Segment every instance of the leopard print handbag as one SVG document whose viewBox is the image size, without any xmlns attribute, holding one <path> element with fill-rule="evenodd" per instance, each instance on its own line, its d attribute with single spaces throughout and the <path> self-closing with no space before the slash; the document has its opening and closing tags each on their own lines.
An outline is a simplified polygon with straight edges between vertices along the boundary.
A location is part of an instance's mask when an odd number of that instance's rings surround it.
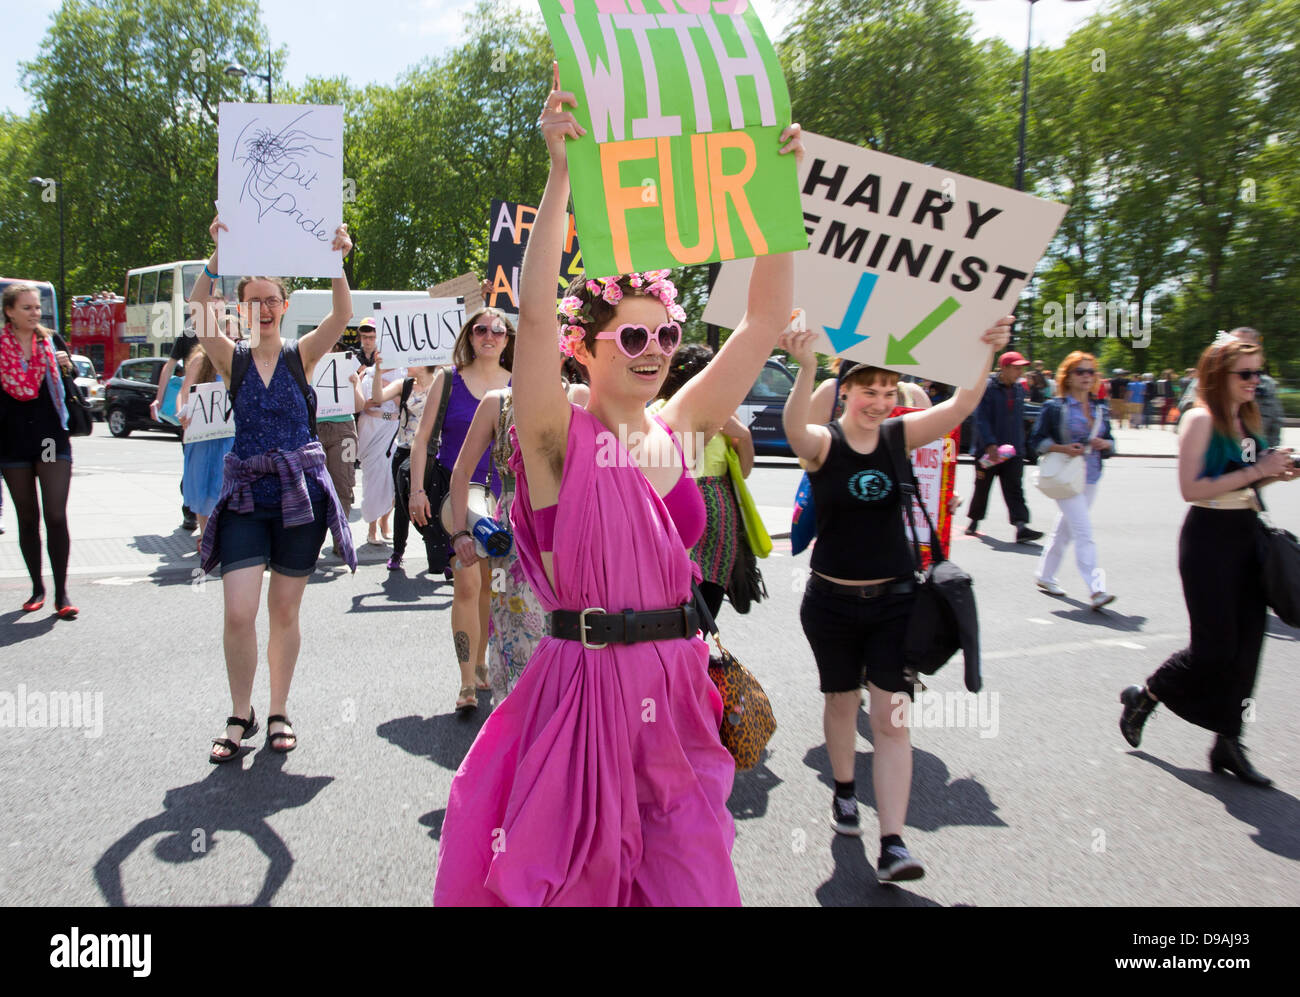
<svg viewBox="0 0 1300 997">
<path fill-rule="evenodd" d="M 770 702 L 758 679 L 722 646 L 716 625 L 697 586 L 694 587 L 696 606 L 705 629 L 712 637 L 719 653 L 710 655 L 708 673 L 723 698 L 723 717 L 719 732 L 721 742 L 734 757 L 738 771 L 752 769 L 760 760 L 764 749 L 777 727 Z"/>
</svg>

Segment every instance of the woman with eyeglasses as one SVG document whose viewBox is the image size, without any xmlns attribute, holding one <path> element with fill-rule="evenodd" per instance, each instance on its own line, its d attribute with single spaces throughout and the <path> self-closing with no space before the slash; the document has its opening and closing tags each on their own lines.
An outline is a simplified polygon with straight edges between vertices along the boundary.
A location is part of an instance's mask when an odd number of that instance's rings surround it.
<svg viewBox="0 0 1300 997">
<path fill-rule="evenodd" d="M 453 350 L 452 383 L 438 445 L 436 474 L 447 484 L 481 399 L 488 393 L 509 385 L 514 354 L 514 328 L 505 314 L 496 308 L 485 308 L 470 316 L 461 329 Z M 490 690 L 486 656 L 490 611 L 490 562 L 466 564 L 453 560 L 454 586 L 452 613 L 453 640 L 460 673 L 460 689 L 454 708 L 461 713 L 477 709 L 477 692 Z M 429 446 L 447 369 L 442 369 L 434 378 L 411 450 L 410 519 L 418 526 L 434 525 L 439 529 L 439 509 L 433 509 L 423 486 Z M 494 494 L 500 495 L 501 483 L 491 464 L 490 455 L 485 452 L 475 468 L 471 480 L 489 485 Z M 442 548 L 449 559 L 454 556 L 453 537 Z M 443 565 L 430 564 L 430 571 L 441 570 Z"/>
<path fill-rule="evenodd" d="M 688 554 L 705 529 L 705 506 L 685 467 L 694 460 L 694 439 L 723 425 L 753 383 L 790 316 L 794 268 L 789 254 L 761 256 L 754 263 L 747 313 L 706 371 L 676 394 L 656 418 L 645 411 L 665 379 L 686 318 L 666 270 L 575 280 L 560 304 L 558 338 L 555 287 L 565 233 L 569 180 L 565 143 L 585 133 L 566 105 L 577 105 L 573 94 L 560 91 L 557 77 L 539 122 L 552 161 L 547 184 L 529 241 L 522 274 L 518 369 L 513 387 L 517 444 L 509 464 L 517 476 L 512 518 L 519 559 L 551 623 L 514 690 L 489 717 L 453 781 L 443 829 L 434 898 L 436 905 L 584 906 L 737 905 L 740 899 L 730 855 L 735 826 L 726 805 L 736 765 L 720 741 L 721 698 L 707 675 L 708 657 L 692 595 L 693 566 Z M 575 357 L 590 374 L 587 408 L 571 405 L 560 383 L 561 353 Z M 779 137 L 785 153 L 800 153 L 799 128 L 791 125 Z"/>
<path fill-rule="evenodd" d="M 1065 596 L 1065 591 L 1057 582 L 1057 573 L 1069 545 L 1073 542 L 1078 570 L 1089 590 L 1091 609 L 1097 610 L 1114 601 L 1115 596 L 1106 590 L 1105 572 L 1099 567 L 1090 514 L 1102 472 L 1102 460 L 1114 454 L 1114 443 L 1106 405 L 1095 397 L 1094 388 L 1097 383 L 1097 366 L 1094 356 L 1075 350 L 1063 360 L 1056 373 L 1057 395 L 1043 404 L 1028 445 L 1042 455 L 1061 452 L 1072 457 L 1084 457 L 1086 466 L 1084 491 L 1076 495 L 1057 500 L 1059 512 L 1039 562 L 1036 577 L 1038 590 L 1053 596 Z"/>
<path fill-rule="evenodd" d="M 1272 783 L 1251 764 L 1240 741 L 1244 717 L 1253 694 L 1265 630 L 1266 608 L 1258 534 L 1256 488 L 1273 482 L 1293 480 L 1297 475 L 1291 449 L 1266 450 L 1255 394 L 1265 362 L 1259 346 L 1231 337 L 1204 350 L 1198 365 L 1198 400 L 1180 425 L 1178 472 L 1182 497 L 1190 506 L 1179 537 L 1179 570 L 1190 621 L 1190 644 L 1167 659 L 1142 687 L 1134 685 L 1122 691 L 1121 732 L 1130 745 L 1138 748 L 1145 721 L 1160 701 L 1184 720 L 1216 733 L 1208 759 L 1212 772 L 1230 772 L 1248 784 L 1265 787 Z"/>
<path fill-rule="evenodd" d="M 260 729 L 250 702 L 258 660 L 257 617 L 265 569 L 271 569 L 268 589 L 270 706 L 267 746 L 278 753 L 295 750 L 298 740 L 287 714 L 287 700 L 301 644 L 300 606 L 328 530 L 352 570 L 357 565 L 350 530 L 327 470 L 324 449 L 312 430 L 315 402 L 309 386 L 313 366 L 338 342 L 352 313 L 351 293 L 345 276 L 332 278 L 332 309 L 317 328 L 288 343 L 281 338 L 281 323 L 288 308 L 288 287 L 280 277 L 244 276 L 237 285 L 240 319 L 247 327 L 249 339 L 237 343 L 227 336 L 221 311 L 209 305 L 210 289 L 221 279 L 216 249 L 188 299 L 196 308 L 196 329 L 206 354 L 233 394 L 234 444 L 225 459 L 222 489 L 202 537 L 200 562 L 205 573 L 221 568 L 224 609 L 224 651 L 232 704 L 223 737 L 215 739 L 208 760 L 217 765 L 239 757 L 242 742 Z M 353 247 L 344 224 L 336 229 L 331 247 L 344 258 Z M 217 217 L 209 228 L 213 239 L 227 226 Z"/>
</svg>

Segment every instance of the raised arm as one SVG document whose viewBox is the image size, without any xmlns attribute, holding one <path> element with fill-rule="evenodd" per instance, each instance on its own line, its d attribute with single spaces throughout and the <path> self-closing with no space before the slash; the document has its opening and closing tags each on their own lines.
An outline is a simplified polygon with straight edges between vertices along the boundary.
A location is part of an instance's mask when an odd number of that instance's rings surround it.
<svg viewBox="0 0 1300 997">
<path fill-rule="evenodd" d="M 838 379 L 832 378 L 824 381 L 813 391 L 810 404 L 809 415 L 809 421 L 814 424 L 824 425 L 833 419 L 838 385 Z"/>
<path fill-rule="evenodd" d="M 661 412 L 663 419 L 677 432 L 708 432 L 724 423 L 742 401 L 774 349 L 777 339 L 789 324 L 793 302 L 793 254 L 785 253 L 759 257 L 754 263 L 749 286 L 746 312 L 734 331 L 707 367 L 672 397 Z M 792 124 L 780 134 L 781 154 L 792 154 L 801 162 L 803 154 L 800 125 Z"/>
<path fill-rule="evenodd" d="M 203 342 L 205 351 L 222 377 L 229 382 L 235 341 L 227 336 L 224 321 L 224 305 L 215 308 L 211 303 L 210 291 L 213 279 L 205 275 L 194 282 L 189 301 L 197 337 Z M 214 243 L 214 249 L 206 266 L 207 274 L 219 275 L 218 262 L 218 252 L 215 247 L 218 231 L 229 229 L 217 216 L 212 220 L 209 231 Z M 166 380 L 160 378 L 159 391 L 164 391 Z M 164 369 L 168 377 L 175 366 L 173 362 L 170 369 Z"/>
<path fill-rule="evenodd" d="M 400 397 L 405 379 L 397 379 L 390 383 L 385 384 L 382 380 L 383 372 L 381 355 L 376 354 L 373 369 L 372 391 L 367 407 L 377 407 Z"/>
<path fill-rule="evenodd" d="M 557 495 L 571 411 L 560 379 L 561 355 L 557 346 L 556 288 L 567 225 L 567 204 L 570 186 L 565 141 L 582 137 L 586 133 L 571 112 L 564 110 L 564 105 L 577 106 L 575 95 L 560 90 L 558 64 L 553 64 L 554 84 L 539 121 L 551 160 L 547 183 L 527 244 L 520 282 L 520 315 L 516 335 L 512 385 L 519 444 L 537 506 L 550 505 L 552 491 Z"/>
<path fill-rule="evenodd" d="M 304 368 L 310 370 L 319 359 L 334 348 L 346 329 L 347 323 L 353 315 L 352 296 L 345 276 L 340 275 L 331 280 L 332 304 L 331 311 L 313 331 L 299 338 L 299 352 Z M 336 230 L 331 248 L 342 253 L 342 260 L 351 250 L 352 244 L 345 225 L 340 225 Z"/>
<path fill-rule="evenodd" d="M 486 393 L 477 408 L 450 476 L 449 493 L 451 497 L 453 531 L 458 534 L 468 529 L 467 515 L 468 487 L 474 471 L 483 455 L 492 442 L 496 425 L 501 413 L 502 392 L 493 390 Z M 462 566 L 468 566 L 478 559 L 472 537 L 459 536 L 453 545 Z"/>
<path fill-rule="evenodd" d="M 975 410 L 986 389 L 988 379 L 986 372 L 991 365 L 993 355 L 1004 347 L 1009 340 L 1015 316 L 1007 315 L 981 334 L 981 340 L 989 349 L 987 360 L 980 373 L 979 381 L 974 388 L 959 388 L 953 397 L 930 409 L 903 416 L 907 449 L 912 450 L 945 435 L 958 426 Z"/>
<path fill-rule="evenodd" d="M 783 409 L 783 426 L 787 440 L 795 454 L 804 461 L 807 471 L 815 471 L 820 467 L 830 449 L 831 435 L 824 422 L 810 423 L 810 405 L 815 378 L 816 358 L 813 344 L 817 333 L 805 329 L 782 337 L 782 343 L 799 365 L 794 385 Z"/>
</svg>

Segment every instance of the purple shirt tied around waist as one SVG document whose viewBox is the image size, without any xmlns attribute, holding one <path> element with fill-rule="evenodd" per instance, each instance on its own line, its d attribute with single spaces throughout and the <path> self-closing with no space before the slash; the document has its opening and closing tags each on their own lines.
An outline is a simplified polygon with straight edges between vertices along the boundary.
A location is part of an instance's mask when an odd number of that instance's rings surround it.
<svg viewBox="0 0 1300 997">
<path fill-rule="evenodd" d="M 273 476 L 278 482 L 283 523 L 287 527 L 304 525 L 315 520 L 308 483 L 314 482 L 324 496 L 327 525 L 348 566 L 355 572 L 357 561 L 350 531 L 326 468 L 324 448 L 319 441 L 314 440 L 294 451 L 274 450 L 241 460 L 234 452 L 226 453 L 222 490 L 203 535 L 200 554 L 203 573 L 210 573 L 220 564 L 219 525 L 222 512 L 228 509 L 237 514 L 251 514 L 255 504 L 254 482 Z"/>
</svg>

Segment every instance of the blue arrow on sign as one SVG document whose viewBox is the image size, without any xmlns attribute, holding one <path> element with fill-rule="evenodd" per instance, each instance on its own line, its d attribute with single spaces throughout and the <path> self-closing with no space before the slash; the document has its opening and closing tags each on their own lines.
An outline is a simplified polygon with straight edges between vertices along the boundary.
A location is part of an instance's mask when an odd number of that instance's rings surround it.
<svg viewBox="0 0 1300 997">
<path fill-rule="evenodd" d="M 849 348 L 867 339 L 869 335 L 858 335 L 857 330 L 877 280 L 877 274 L 864 272 L 860 278 L 842 321 L 840 327 L 823 326 L 837 354 L 843 355 Z"/>
</svg>

